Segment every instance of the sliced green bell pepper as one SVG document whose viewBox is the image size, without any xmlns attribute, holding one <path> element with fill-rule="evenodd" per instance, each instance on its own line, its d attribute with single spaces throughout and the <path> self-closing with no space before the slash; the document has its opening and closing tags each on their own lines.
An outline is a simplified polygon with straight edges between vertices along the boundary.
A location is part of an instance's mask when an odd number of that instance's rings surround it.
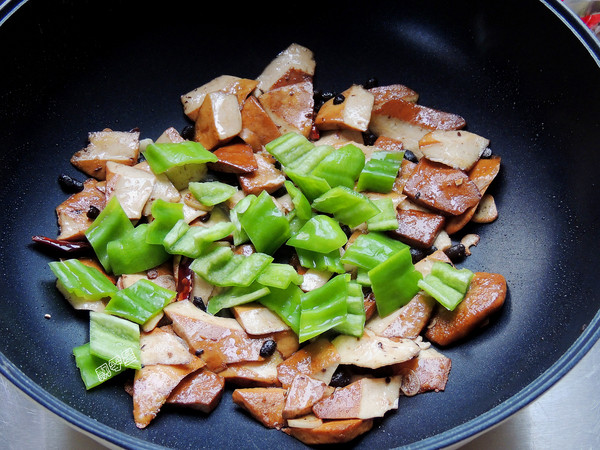
<svg viewBox="0 0 600 450">
<path fill-rule="evenodd" d="M 232 222 L 217 222 L 209 226 L 190 226 L 182 220 L 168 233 L 163 242 L 164 247 L 168 253 L 185 256 L 192 258 L 198 258 L 213 243 L 225 239 L 234 232 L 235 226 Z"/>
<path fill-rule="evenodd" d="M 364 307 L 364 297 L 361 285 L 355 281 L 349 281 L 347 288 L 347 296 L 346 300 L 347 310 L 347 315 L 345 321 L 335 327 L 334 326 L 334 331 L 356 337 L 360 337 L 363 335 L 366 318 L 366 313 Z"/>
<path fill-rule="evenodd" d="M 153 219 L 149 224 L 146 237 L 146 242 L 150 244 L 162 245 L 165 237 L 177 222 L 184 219 L 183 207 L 183 203 L 179 203 L 169 202 L 159 198 L 152 203 L 151 212 Z"/>
<path fill-rule="evenodd" d="M 257 282 L 264 286 L 277 288 L 280 289 L 285 289 L 291 284 L 300 285 L 303 281 L 303 276 L 296 271 L 293 266 L 287 264 L 272 262 L 258 275 Z"/>
<path fill-rule="evenodd" d="M 301 305 L 301 299 L 303 292 L 300 287 L 294 284 L 289 284 L 287 288 L 283 289 L 273 287 L 269 287 L 270 293 L 258 299 L 258 303 L 268 308 L 275 313 L 297 334 L 299 334 Z"/>
<path fill-rule="evenodd" d="M 289 220 L 277 206 L 273 198 L 266 191 L 262 191 L 250 205 L 240 218 L 240 222 L 244 230 L 257 251 L 271 255 L 283 245 L 291 235 Z"/>
<path fill-rule="evenodd" d="M 404 249 L 409 249 L 407 245 L 380 232 L 369 232 L 364 234 L 360 234 L 347 248 L 341 258 L 341 263 L 352 265 L 368 271 L 372 269 L 392 255 Z"/>
<path fill-rule="evenodd" d="M 99 261 L 107 272 L 111 272 L 111 267 L 107 251 L 107 247 L 110 241 L 122 238 L 133 230 L 134 226 L 122 208 L 116 196 L 114 196 L 108 202 L 105 207 L 96 218 L 85 232 L 85 236 L 92 246 Z"/>
<path fill-rule="evenodd" d="M 141 279 L 128 287 L 120 290 L 112 296 L 103 312 L 124 318 L 136 323 L 142 325 L 155 316 L 176 297 L 176 292 L 157 285 L 151 281 L 146 279 Z"/>
<path fill-rule="evenodd" d="M 114 364 L 120 364 L 126 368 L 141 369 L 140 331 L 138 325 L 128 320 L 101 312 L 90 311 L 90 316 L 89 340 L 90 354 Z"/>
<path fill-rule="evenodd" d="M 295 132 L 289 132 L 278 137 L 265 145 L 265 149 L 279 161 L 282 166 L 286 167 L 307 153 L 313 150 L 314 144 L 308 140 L 305 136 Z"/>
<path fill-rule="evenodd" d="M 365 156 L 363 150 L 352 144 L 347 144 L 330 153 L 324 158 L 319 163 L 312 171 L 311 175 L 325 179 L 330 187 L 343 186 L 354 190 L 356 180 L 357 180 L 365 164 Z"/>
<path fill-rule="evenodd" d="M 238 191 L 237 187 L 218 181 L 206 181 L 204 182 L 190 182 L 188 186 L 190 191 L 197 200 L 204 205 L 209 206 L 213 206 L 225 202 L 230 198 Z"/>
<path fill-rule="evenodd" d="M 336 220 L 352 228 L 357 226 L 365 222 L 369 219 L 377 215 L 380 211 L 374 203 L 365 195 L 343 186 L 337 186 L 324 193 L 312 202 L 312 207 L 316 210 L 323 213 L 332 214 Z"/>
<path fill-rule="evenodd" d="M 247 234 L 244 230 L 241 224 L 240 219 L 247 209 L 256 198 L 256 195 L 252 194 L 249 194 L 236 203 L 234 207 L 230 211 L 230 221 L 234 224 L 235 228 L 233 232 L 232 231 L 233 243 L 235 246 L 240 245 L 249 241 L 249 238 Z"/>
<path fill-rule="evenodd" d="M 61 261 L 53 261 L 48 264 L 50 268 L 57 278 L 57 283 L 70 294 L 82 302 L 87 301 L 95 301 L 109 297 L 119 290 L 102 272 L 95 268 L 86 265 L 76 259 L 70 259 Z"/>
<path fill-rule="evenodd" d="M 223 309 L 229 308 L 258 300 L 271 292 L 269 288 L 258 283 L 254 283 L 248 286 L 234 286 L 226 289 L 210 299 L 207 306 L 207 312 L 214 315 Z"/>
<path fill-rule="evenodd" d="M 400 169 L 404 152 L 382 151 L 376 151 L 366 163 L 358 179 L 356 187 L 357 191 L 369 191 L 381 193 L 387 193 L 391 191 Z"/>
<path fill-rule="evenodd" d="M 300 322 L 300 326 L 298 335 L 300 343 L 317 336 L 341 324 L 346 320 L 347 312 L 347 307 L 348 285 L 350 278 L 350 274 L 342 274 L 332 278 L 326 283 L 320 287 L 302 294 L 301 299 Z"/>
<path fill-rule="evenodd" d="M 76 365 L 80 372 L 81 377 L 87 390 L 94 388 L 105 381 L 117 375 L 127 369 L 124 365 L 117 360 L 108 361 L 91 354 L 90 349 L 90 344 L 86 343 L 73 349 L 73 353 Z"/>
<path fill-rule="evenodd" d="M 419 287 L 438 301 L 443 306 L 450 311 L 454 310 L 463 299 L 469 287 L 471 280 L 474 275 L 469 269 L 464 268 L 459 270 L 447 263 L 436 261 L 432 266 L 431 272 L 418 283 Z"/>
<path fill-rule="evenodd" d="M 390 256 L 372 269 L 368 273 L 378 312 L 380 317 L 384 317 L 408 303 L 420 290 L 418 283 L 422 278 L 422 274 L 416 270 L 412 262 L 412 258 L 409 246 Z"/>
<path fill-rule="evenodd" d="M 147 242 L 148 223 L 141 223 L 125 235 L 108 243 L 106 249 L 112 272 L 117 275 L 141 272 L 155 267 L 167 261 L 171 257 L 165 249 L 163 245 L 151 244 Z"/>
<path fill-rule="evenodd" d="M 387 231 L 396 230 L 398 227 L 398 220 L 395 206 L 392 199 L 385 196 L 384 198 L 372 199 L 373 203 L 377 206 L 380 211 L 379 213 L 366 221 L 368 230 L 371 231 Z"/>
<path fill-rule="evenodd" d="M 295 209 L 296 215 L 299 219 L 305 220 L 309 220 L 312 215 L 312 211 L 310 203 L 306 197 L 301 190 L 296 187 L 289 179 L 284 182 L 284 187 L 290 196 Z"/>
<path fill-rule="evenodd" d="M 160 174 L 173 168 L 191 164 L 204 164 L 208 162 L 217 162 L 218 158 L 215 154 L 205 149 L 200 143 L 192 141 L 186 141 L 178 143 L 153 143 L 148 145 L 144 151 L 143 154 L 154 174 Z"/>
<path fill-rule="evenodd" d="M 341 262 L 341 256 L 340 249 L 337 248 L 328 253 L 324 253 L 302 249 L 303 248 L 296 248 L 296 252 L 298 256 L 300 265 L 303 267 L 320 271 L 327 271 L 339 274 L 346 272 L 344 266 Z"/>
<path fill-rule="evenodd" d="M 287 241 L 287 245 L 315 252 L 324 253 L 329 253 L 345 245 L 348 239 L 338 222 L 326 215 L 315 215 L 304 224 L 296 234 L 295 234 Z"/>
</svg>

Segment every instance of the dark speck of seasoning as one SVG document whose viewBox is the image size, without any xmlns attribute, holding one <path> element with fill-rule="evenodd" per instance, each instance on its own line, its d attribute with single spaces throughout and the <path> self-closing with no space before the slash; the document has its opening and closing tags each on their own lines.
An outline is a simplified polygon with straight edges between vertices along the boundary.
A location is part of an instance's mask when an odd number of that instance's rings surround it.
<svg viewBox="0 0 600 450">
<path fill-rule="evenodd" d="M 415 199 L 419 200 L 418 199 L 420 198 L 421 194 L 422 193 L 418 192 L 415 194 Z"/>
<path fill-rule="evenodd" d="M 61 174 L 58 178 L 58 182 L 61 187 L 65 192 L 72 193 L 81 192 L 84 188 L 84 184 L 80 181 L 75 179 L 70 176 L 65 174 Z"/>
<path fill-rule="evenodd" d="M 379 83 L 376 77 L 370 77 L 363 85 L 363 86 L 365 89 L 369 89 L 380 86 L 379 85 Z"/>
<path fill-rule="evenodd" d="M 377 342 L 377 345 L 379 349 L 383 349 L 383 345 L 382 342 Z"/>
<path fill-rule="evenodd" d="M 389 384 L 391 382 L 391 378 L 390 377 L 386 377 L 385 380 L 386 384 Z"/>
<path fill-rule="evenodd" d="M 195 351 L 195 356 L 201 356 L 204 352 L 204 350 L 203 349 L 199 349 Z"/>
<path fill-rule="evenodd" d="M 98 217 L 98 216 L 100 213 L 100 209 L 93 205 L 90 205 L 88 210 L 86 214 L 88 218 L 92 219 L 93 220 Z"/>
<path fill-rule="evenodd" d="M 365 145 L 374 145 L 376 140 L 378 136 L 371 132 L 363 132 L 362 134 L 363 140 Z"/>
<path fill-rule="evenodd" d="M 345 100 L 345 96 L 342 94 L 338 94 L 334 97 L 333 102 L 333 104 L 336 105 L 338 105 L 344 102 Z"/>
<path fill-rule="evenodd" d="M 407 149 L 404 154 L 404 159 L 408 160 L 408 161 L 416 163 L 418 162 L 418 158 L 416 156 L 412 151 Z"/>
<path fill-rule="evenodd" d="M 201 297 L 197 296 L 196 295 L 193 299 L 192 303 L 198 308 L 204 311 L 206 311 L 206 306 L 203 301 Z"/>
<path fill-rule="evenodd" d="M 323 373 L 325 373 L 326 372 L 326 368 L 322 368 L 321 371 Z"/>
<path fill-rule="evenodd" d="M 462 136 L 461 132 L 459 131 L 458 130 L 457 134 L 459 137 Z"/>
<path fill-rule="evenodd" d="M 195 133 L 195 129 L 194 125 L 186 125 L 182 130 L 181 134 L 182 138 L 186 139 L 187 140 L 194 140 Z"/>
<path fill-rule="evenodd" d="M 267 339 L 262 345 L 259 353 L 261 357 L 268 357 L 272 355 L 275 351 L 277 347 L 277 345 L 275 341 L 271 339 Z"/>
</svg>

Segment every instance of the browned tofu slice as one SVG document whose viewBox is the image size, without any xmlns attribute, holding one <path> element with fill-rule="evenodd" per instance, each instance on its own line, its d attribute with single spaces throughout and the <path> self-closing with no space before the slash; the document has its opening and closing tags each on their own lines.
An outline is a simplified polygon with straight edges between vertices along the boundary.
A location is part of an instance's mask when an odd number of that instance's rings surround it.
<svg viewBox="0 0 600 450">
<path fill-rule="evenodd" d="M 400 364 L 394 367 L 394 373 L 398 374 L 403 376 L 402 390 L 405 395 L 412 395 L 432 391 L 444 391 L 447 383 L 452 364 L 450 359 L 432 347 L 421 351 L 417 358 Z"/>
<path fill-rule="evenodd" d="M 337 102 L 335 98 L 330 99 L 321 106 L 314 121 L 316 126 L 319 130 L 327 130 L 344 129 L 355 130 L 363 132 L 367 131 L 371 116 L 371 112 L 373 108 L 374 98 L 373 94 L 359 85 L 354 85 L 342 92 L 344 98 L 344 102 Z"/>
<path fill-rule="evenodd" d="M 112 161 L 132 166 L 138 162 L 139 150 L 139 131 L 114 131 L 109 129 L 105 129 L 97 132 L 92 132 L 88 134 L 88 145 L 74 154 L 71 159 L 71 163 L 86 174 L 99 180 L 105 180 L 106 171 L 106 162 Z"/>
<path fill-rule="evenodd" d="M 138 428 L 145 428 L 157 415 L 171 393 L 177 386 L 187 375 L 204 366 L 204 363 L 198 358 L 194 358 L 193 362 L 183 365 L 160 365 L 162 364 L 144 366 L 136 372 L 133 384 L 133 414 L 135 423 Z"/>
<path fill-rule="evenodd" d="M 426 158 L 421 158 L 406 183 L 403 192 L 412 201 L 446 215 L 457 215 L 461 214 L 471 207 L 477 205 L 481 197 L 481 193 L 465 172 L 450 167 L 443 164 L 430 161 Z"/>
<path fill-rule="evenodd" d="M 257 388 L 247 388 L 234 390 L 232 397 L 233 401 L 248 412 L 253 417 L 268 428 L 280 429 L 286 424 L 282 414 L 285 402 L 285 389 L 276 387 L 274 388 L 265 388 L 259 387 Z"/>
<path fill-rule="evenodd" d="M 242 174 L 251 173 L 258 169 L 258 164 L 252 147 L 246 144 L 234 143 L 217 148 L 213 153 L 218 159 L 218 161 L 213 163 L 208 163 L 208 167 L 213 170 L 219 172 Z"/>
<path fill-rule="evenodd" d="M 330 341 L 324 338 L 317 338 L 306 346 L 297 351 L 278 366 L 278 377 L 283 387 L 288 388 L 292 383 L 297 374 L 304 374 L 329 384 L 332 376 L 339 364 L 340 358 L 338 351 Z"/>
<path fill-rule="evenodd" d="M 373 145 L 381 149 L 388 151 L 403 151 L 404 149 L 402 141 L 385 136 L 378 136 Z"/>
<path fill-rule="evenodd" d="M 276 55 L 276 57 L 266 66 L 262 72 L 256 79 L 258 83 L 255 93 L 256 96 L 277 88 L 294 84 L 306 82 L 312 82 L 315 71 L 316 65 L 313 52 L 309 49 L 296 43 L 292 43 L 285 49 Z"/>
<path fill-rule="evenodd" d="M 344 387 L 336 389 L 331 396 L 326 397 L 316 403 L 313 407 L 313 411 L 316 416 L 322 419 L 369 419 L 384 416 L 386 412 L 398 408 L 398 402 L 400 394 L 401 376 L 374 378 L 369 377 L 361 378 Z"/>
<path fill-rule="evenodd" d="M 218 373 L 226 368 L 227 364 L 249 361 L 261 361 L 265 358 L 260 356 L 260 351 L 267 337 L 253 338 L 248 335 L 235 319 L 216 316 L 207 313 L 194 306 L 188 299 L 169 304 L 164 310 L 164 314 L 172 321 L 172 326 L 177 335 L 184 339 L 193 351 L 197 352 L 206 363 L 208 369 Z"/>
<path fill-rule="evenodd" d="M 472 169 L 468 172 L 469 178 L 477 187 L 483 197 L 488 188 L 499 172 L 501 161 L 500 157 L 495 156 L 491 158 L 480 159 L 476 162 Z M 458 216 L 450 217 L 446 223 L 445 229 L 448 234 L 453 234 L 461 230 L 472 218 L 479 205 L 474 205 Z"/>
<path fill-rule="evenodd" d="M 373 426 L 373 420 L 349 419 L 345 420 L 335 420 L 327 421 L 315 428 L 293 428 L 289 427 L 282 430 L 287 434 L 297 439 L 307 445 L 341 444 L 349 442 L 361 435 L 369 431 Z"/>
<path fill-rule="evenodd" d="M 192 90 L 181 96 L 181 99 L 185 114 L 193 121 L 196 121 L 201 106 L 207 94 L 218 91 L 235 95 L 238 99 L 240 105 L 246 98 L 256 87 L 258 83 L 256 80 L 248 79 L 230 75 L 222 75 L 217 77 L 205 84 Z"/>
<path fill-rule="evenodd" d="M 422 248 L 426 249 L 431 247 L 441 230 L 443 230 L 445 222 L 445 217 L 439 214 L 417 210 L 403 209 L 399 209 L 396 214 L 398 222 L 398 226 L 396 230 L 389 231 L 388 234 L 405 243 L 413 247 Z"/>
<path fill-rule="evenodd" d="M 211 150 L 218 146 L 228 142 L 240 133 L 242 127 L 241 114 L 238 100 L 235 94 L 227 93 L 220 91 L 207 94 L 198 112 L 194 128 L 194 140 L 204 146 L 207 150 Z"/>
<path fill-rule="evenodd" d="M 326 394 L 328 389 L 328 385 L 322 381 L 313 378 L 307 375 L 301 374 L 297 374 L 288 390 L 283 411 L 283 418 L 288 419 L 306 415 L 310 413 L 314 404 L 321 400 Z"/>
<path fill-rule="evenodd" d="M 265 145 L 281 135 L 278 127 L 264 109 L 258 100 L 255 96 L 249 96 L 242 105 L 241 115 L 242 119 L 242 129 L 239 135 L 241 139 L 251 146 L 254 151 L 259 151 Z"/>
<path fill-rule="evenodd" d="M 152 193 L 157 179 L 153 173 L 134 167 L 111 161 L 106 162 L 106 201 L 109 202 L 113 197 L 117 197 L 123 210 L 128 217 L 133 220 L 137 220 L 141 218 L 143 214 L 144 208 Z"/>
<path fill-rule="evenodd" d="M 277 168 L 265 151 L 260 151 L 255 153 L 257 165 L 257 169 L 251 173 L 237 175 L 243 192 L 247 195 L 251 194 L 258 195 L 263 191 L 267 191 L 268 193 L 272 193 L 283 187 L 286 179 L 282 171 Z"/>
<path fill-rule="evenodd" d="M 490 316 L 501 308 L 504 303 L 507 291 L 507 286 L 505 278 L 499 274 L 480 272 L 475 272 L 463 301 L 452 311 L 439 306 L 424 336 L 430 341 L 441 346 L 447 346 L 465 337 L 470 333 L 486 323 Z"/>
<path fill-rule="evenodd" d="M 281 134 L 289 132 L 297 132 L 306 137 L 309 136 L 313 127 L 313 112 L 314 108 L 313 87 L 312 82 L 303 82 L 280 87 L 268 91 L 257 97 L 260 103 L 269 116 L 277 126 Z"/>
<path fill-rule="evenodd" d="M 366 327 L 377 335 L 393 339 L 401 338 L 410 339 L 416 339 L 425 328 L 429 321 L 437 303 L 435 299 L 421 291 L 405 305 L 393 313 L 383 318 L 377 316 L 367 323 Z"/>
<path fill-rule="evenodd" d="M 218 405 L 222 397 L 225 385 L 225 379 L 219 375 L 206 369 L 200 369 L 186 376 L 173 390 L 167 399 L 167 403 L 173 405 L 192 408 L 207 414 L 214 410 Z"/>
<path fill-rule="evenodd" d="M 93 178 L 84 181 L 84 190 L 73 194 L 59 205 L 57 206 L 56 211 L 60 233 L 59 231 L 58 239 L 75 240 L 82 239 L 86 230 L 87 230 L 93 221 L 93 216 L 86 215 L 92 206 L 100 211 L 103 210 L 106 202 L 105 189 L 105 181 L 100 182 Z"/>
<path fill-rule="evenodd" d="M 190 352 L 188 346 L 178 337 L 172 332 L 166 331 L 161 328 L 155 328 L 149 332 L 142 332 L 140 338 L 141 360 L 142 365 L 153 365 L 157 364 L 172 365 L 190 364 L 196 358 Z"/>
<path fill-rule="evenodd" d="M 228 365 L 219 375 L 227 381 L 225 382 L 241 387 L 279 387 L 280 383 L 278 378 L 277 367 L 283 360 L 282 356 L 277 351 L 263 361 L 257 361 L 234 363 Z"/>
<path fill-rule="evenodd" d="M 418 101 L 419 94 L 412 89 L 402 84 L 393 84 L 389 85 L 379 86 L 368 89 L 374 96 L 374 106 L 378 107 L 392 100 L 402 100 L 414 103 Z"/>
</svg>

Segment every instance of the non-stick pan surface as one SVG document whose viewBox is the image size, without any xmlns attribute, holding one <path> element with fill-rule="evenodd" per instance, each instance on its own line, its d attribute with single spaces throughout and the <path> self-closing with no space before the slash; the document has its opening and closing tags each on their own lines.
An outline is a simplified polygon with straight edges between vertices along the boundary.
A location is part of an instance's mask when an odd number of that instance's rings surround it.
<svg viewBox="0 0 600 450">
<path fill-rule="evenodd" d="M 501 421 L 542 393 L 580 359 L 598 337 L 600 298 L 598 243 L 599 202 L 597 173 L 600 169 L 600 75 L 598 46 L 559 2 L 515 1 L 489 2 L 465 1 L 337 2 L 263 3 L 199 2 L 73 1 L 31 0 L 20 5 L 5 1 L 5 20 L 0 29 L 0 186 L 0 271 L 0 371 L 34 399 L 82 429 L 125 447 L 163 446 L 181 448 L 301 447 L 300 443 L 281 432 L 265 429 L 234 406 L 226 392 L 220 406 L 209 416 L 165 408 L 146 430 L 138 430 L 133 423 L 131 401 L 120 377 L 86 393 L 73 362 L 72 348 L 87 341 L 88 315 L 73 311 L 56 290 L 47 263 L 54 258 L 31 245 L 33 234 L 56 236 L 55 206 L 68 196 L 58 187 L 57 176 L 62 173 L 83 178 L 68 162 L 70 156 L 85 145 L 88 132 L 108 128 L 119 130 L 140 129 L 143 137 L 157 138 L 169 125 L 181 130 L 187 125 L 178 96 L 224 73 L 254 78 L 279 51 L 294 41 L 313 49 L 317 62 L 316 88 L 337 91 L 376 76 L 380 84 L 403 83 L 419 92 L 421 104 L 460 114 L 467 120 L 469 130 L 489 138 L 494 152 L 502 157 L 503 169 L 491 188 L 501 212 L 497 222 L 469 229 L 482 237 L 463 267 L 504 274 L 510 291 L 503 311 L 485 330 L 460 345 L 442 350 L 454 362 L 446 391 L 401 399 L 399 409 L 378 422 L 372 431 L 354 443 L 359 448 L 385 448 L 409 445 L 435 447 L 452 444 Z"/>
</svg>

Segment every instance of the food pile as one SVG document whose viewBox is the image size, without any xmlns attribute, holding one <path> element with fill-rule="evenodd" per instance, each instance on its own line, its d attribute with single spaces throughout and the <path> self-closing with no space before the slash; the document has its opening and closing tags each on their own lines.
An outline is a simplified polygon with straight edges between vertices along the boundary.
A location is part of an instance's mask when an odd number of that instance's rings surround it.
<svg viewBox="0 0 600 450">
<path fill-rule="evenodd" d="M 148 427 L 164 405 L 193 408 L 206 415 L 218 406 L 227 385 L 233 387 L 233 401 L 267 428 L 279 429 L 307 444 L 345 443 L 372 429 L 375 420 L 398 408 L 400 397 L 445 390 L 452 363 L 441 348 L 459 342 L 487 322 L 504 304 L 507 288 L 504 276 L 456 267 L 479 241 L 475 233 L 460 234 L 468 223 L 489 224 L 498 216 L 493 196 L 485 192 L 500 170 L 500 158 L 491 153 L 488 139 L 468 131 L 463 117 L 418 104 L 418 93 L 403 85 L 354 84 L 341 93 L 321 92 L 314 87 L 315 61 L 312 50 L 294 43 L 274 58 L 255 79 L 223 75 L 181 96 L 182 107 L 191 124 L 180 131 L 169 125 L 157 139 L 143 137 L 140 130 L 90 132 L 88 145 L 74 154 L 70 162 L 88 177 L 82 182 L 61 175 L 59 182 L 73 191 L 56 209 L 59 228 L 58 237 L 34 236 L 33 241 L 61 252 L 50 264 L 59 291 L 75 309 L 90 311 L 89 342 L 74 343 L 74 361 L 88 390 L 127 370 L 132 375 L 124 388 L 132 397 L 134 422 L 140 428 Z"/>
</svg>

